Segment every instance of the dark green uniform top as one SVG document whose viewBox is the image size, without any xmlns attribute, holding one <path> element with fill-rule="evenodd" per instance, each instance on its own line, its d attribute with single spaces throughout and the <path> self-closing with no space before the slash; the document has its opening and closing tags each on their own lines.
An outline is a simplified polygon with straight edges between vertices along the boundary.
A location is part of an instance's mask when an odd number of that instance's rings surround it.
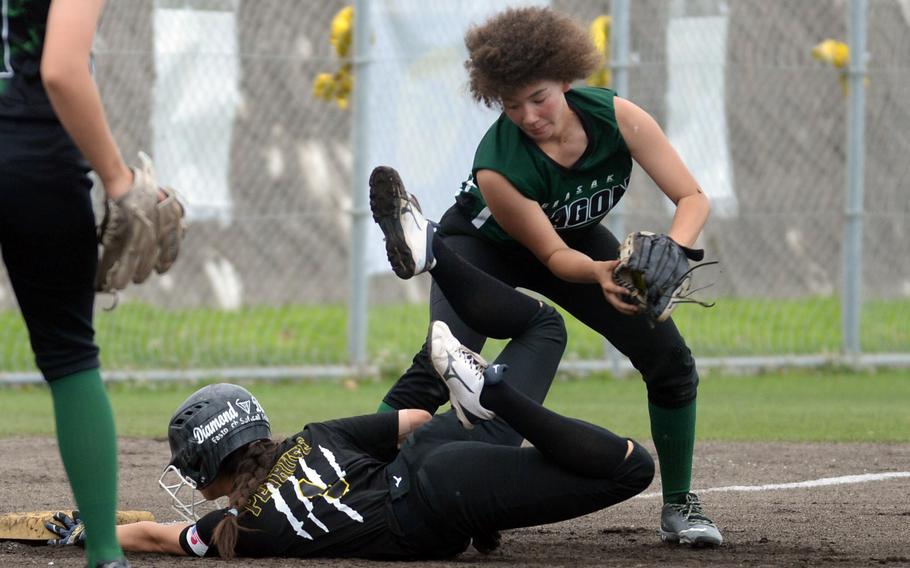
<svg viewBox="0 0 910 568">
<path fill-rule="evenodd" d="M 50 0 L 4 0 L 2 4 L 2 11 L 0 17 L 3 33 L 0 37 L 0 118 L 8 118 L 30 120 L 56 118 L 40 78 L 40 67 Z"/>
<path fill-rule="evenodd" d="M 548 156 L 503 113 L 487 132 L 476 150 L 471 176 L 462 186 L 459 203 L 466 210 L 472 222 L 487 238 L 500 243 L 515 242 L 494 219 L 475 182 L 477 170 L 489 169 L 503 175 L 520 193 L 539 203 L 557 232 L 581 228 L 599 223 L 616 204 L 627 189 L 632 166 L 631 155 L 619 131 L 615 116 L 612 90 L 592 87 L 569 89 L 566 94 L 567 102 L 580 118 L 588 139 L 588 146 L 577 162 L 567 169 Z"/>
<path fill-rule="evenodd" d="M 0 0 L 0 72 L 0 162 L 42 160 L 53 159 L 56 164 L 67 163 L 87 172 L 90 167 L 57 118 L 41 79 L 40 71 L 45 39 L 46 25 L 51 0 Z"/>
</svg>

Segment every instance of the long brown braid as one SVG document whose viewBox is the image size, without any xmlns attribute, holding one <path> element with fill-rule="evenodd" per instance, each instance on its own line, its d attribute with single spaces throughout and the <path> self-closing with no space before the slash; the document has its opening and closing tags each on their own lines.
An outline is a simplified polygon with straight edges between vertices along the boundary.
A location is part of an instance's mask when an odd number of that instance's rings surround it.
<svg viewBox="0 0 910 568">
<path fill-rule="evenodd" d="M 239 526 L 238 516 L 246 513 L 245 506 L 261 484 L 265 481 L 276 461 L 280 443 L 273 440 L 258 440 L 240 448 L 228 456 L 222 463 L 218 475 L 233 475 L 232 489 L 228 496 L 228 508 L 232 510 L 216 525 L 211 543 L 217 547 L 220 557 L 228 560 L 234 558 L 237 539 L 239 530 L 247 530 Z"/>
</svg>

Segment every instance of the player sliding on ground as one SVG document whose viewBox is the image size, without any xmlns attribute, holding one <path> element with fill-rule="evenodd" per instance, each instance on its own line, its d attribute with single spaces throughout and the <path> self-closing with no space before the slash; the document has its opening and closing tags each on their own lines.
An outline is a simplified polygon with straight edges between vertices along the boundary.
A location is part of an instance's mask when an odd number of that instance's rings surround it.
<svg viewBox="0 0 910 568">
<path fill-rule="evenodd" d="M 491 365 L 456 341 L 445 323 L 433 321 L 428 340 L 437 377 L 448 390 L 454 410 L 436 416 L 414 409 L 307 424 L 300 432 L 281 441 L 273 441 L 267 416 L 253 395 L 237 385 L 221 384 L 204 387 L 188 398 L 175 413 L 168 426 L 172 470 L 209 500 L 227 496 L 227 506 L 191 522 L 173 525 L 145 522 L 117 527 L 119 540 L 126 551 L 158 551 L 177 555 L 220 556 L 353 557 L 410 559 L 451 557 L 465 550 L 473 540 L 479 550 L 494 549 L 496 531 L 566 520 L 603 509 L 642 492 L 655 475 L 653 459 L 638 443 L 586 422 L 562 416 L 542 407 L 565 346 L 566 332 L 558 311 L 505 285 L 468 264 L 434 236 L 432 228 L 392 170 L 380 167 L 371 178 L 374 212 L 386 236 L 391 257 L 429 271 L 464 321 L 487 336 L 512 339 Z M 54 529 L 65 543 L 79 526 L 62 517 Z M 178 499 L 178 507 L 192 515 L 194 503 Z M 521 448 L 522 438 L 534 445 Z"/>
</svg>

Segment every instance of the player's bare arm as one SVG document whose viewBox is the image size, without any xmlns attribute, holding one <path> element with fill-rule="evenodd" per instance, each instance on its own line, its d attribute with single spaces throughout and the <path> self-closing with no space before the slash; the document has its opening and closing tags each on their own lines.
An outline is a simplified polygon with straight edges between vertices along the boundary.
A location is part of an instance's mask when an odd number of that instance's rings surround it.
<svg viewBox="0 0 910 568">
<path fill-rule="evenodd" d="M 187 556 L 179 542 L 180 533 L 187 527 L 189 523 L 179 523 L 165 524 L 152 521 L 142 521 L 142 522 L 120 525 L 116 527 L 118 541 L 125 551 L 162 553 L 183 556 Z"/>
<path fill-rule="evenodd" d="M 616 118 L 620 131 L 633 158 L 654 181 L 663 192 L 677 207 L 668 235 L 676 242 L 684 246 L 693 247 L 709 215 L 710 205 L 706 196 L 656 121 L 645 111 L 633 103 L 616 96 L 614 100 Z"/>
<path fill-rule="evenodd" d="M 124 160 L 109 128 L 98 89 L 92 77 L 89 65 L 92 43 L 105 0 L 54 0 L 50 6 L 45 43 L 41 63 L 42 80 L 57 116 L 79 149 L 100 177 L 109 197 L 115 199 L 126 193 L 134 177 Z"/>
<path fill-rule="evenodd" d="M 595 261 L 585 254 L 570 248 L 555 230 L 538 203 L 524 196 L 502 175 L 492 170 L 478 170 L 477 182 L 486 202 L 497 222 L 507 233 L 523 245 L 555 275 L 566 281 L 580 283 L 599 283 L 609 303 L 620 312 L 630 315 L 637 313 L 637 307 L 624 302 L 620 297 L 627 291 L 612 280 L 612 273 L 618 261 Z"/>
</svg>

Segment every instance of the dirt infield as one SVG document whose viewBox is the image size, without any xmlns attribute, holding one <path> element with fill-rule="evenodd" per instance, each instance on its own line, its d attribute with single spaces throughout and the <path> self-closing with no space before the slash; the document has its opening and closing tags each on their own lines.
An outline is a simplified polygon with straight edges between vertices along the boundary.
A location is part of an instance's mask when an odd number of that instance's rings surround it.
<svg viewBox="0 0 910 568">
<path fill-rule="evenodd" d="M 660 501 L 658 480 L 641 496 L 608 510 L 569 522 L 505 533 L 502 548 L 487 557 L 471 551 L 450 562 L 420 563 L 433 566 L 662 566 L 910 566 L 910 476 L 851 483 L 781 489 L 704 491 L 701 497 L 728 541 L 718 549 L 696 550 L 661 544 L 657 532 Z M 852 475 L 910 471 L 910 444 L 892 445 L 856 444 L 797 444 L 701 443 L 696 450 L 696 489 L 793 483 Z M 69 508 L 71 500 L 53 439 L 0 439 L 2 487 L 0 491 L 0 512 Z M 168 454 L 166 442 L 125 438 L 121 443 L 121 508 L 150 510 L 160 520 L 176 519 L 156 481 Z M 83 567 L 81 550 L 52 548 L 0 541 L 0 566 Z M 255 562 L 255 566 L 278 567 L 302 566 L 322 567 L 403 566 L 399 563 L 340 560 L 308 561 L 273 559 Z M 199 560 L 132 553 L 129 557 L 134 567 L 182 566 Z"/>
</svg>

